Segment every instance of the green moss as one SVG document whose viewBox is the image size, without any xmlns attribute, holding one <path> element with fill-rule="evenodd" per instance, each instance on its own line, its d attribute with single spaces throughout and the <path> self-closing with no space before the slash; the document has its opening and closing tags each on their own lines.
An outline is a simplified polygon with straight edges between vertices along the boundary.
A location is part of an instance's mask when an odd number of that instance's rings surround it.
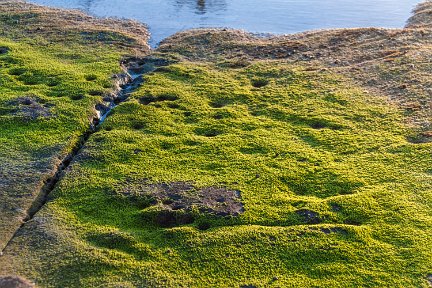
<svg viewBox="0 0 432 288">
<path fill-rule="evenodd" d="M 372 97 L 341 77 L 323 72 L 306 72 L 299 67 L 277 62 L 257 62 L 245 67 L 228 68 L 211 64 L 183 62 L 146 76 L 145 83 L 128 101 L 119 105 L 97 133 L 90 138 L 80 158 L 62 180 L 42 215 L 53 218 L 60 235 L 65 232 L 69 237 L 64 239 L 74 250 L 61 256 L 62 260 L 77 256 L 73 263 L 47 267 L 37 264 L 37 278 L 44 284 L 57 286 L 108 285 L 175 287 L 239 287 L 249 285 L 260 287 L 339 287 L 426 286 L 425 276 L 431 271 L 432 218 L 430 212 L 432 182 L 430 172 L 431 144 L 411 144 L 405 138 L 411 132 L 403 126 L 401 113 L 380 97 Z M 141 192 L 146 183 L 169 183 L 177 181 L 192 182 L 198 187 L 222 186 L 240 191 L 245 212 L 237 217 L 220 217 L 193 210 L 185 222 L 185 211 L 172 212 L 170 225 L 156 225 L 162 208 L 133 193 L 126 197 L 112 197 L 126 186 Z M 268 78 L 268 84 L 260 88 L 253 87 L 249 79 Z M 36 263 L 41 260 L 42 250 L 29 253 Z M 142 199 L 146 205 L 137 205 Z M 56 251 L 65 251 L 61 245 Z"/>
<path fill-rule="evenodd" d="M 2 205 L 0 209 L 0 245 L 1 249 L 20 226 L 27 210 L 37 196 L 42 185 L 53 175 L 56 165 L 75 148 L 90 126 L 90 121 L 95 115 L 94 106 L 102 100 L 101 93 L 95 94 L 94 91 L 108 92 L 114 89 L 112 75 L 121 71 L 119 63 L 124 54 L 130 53 L 130 49 L 106 43 L 80 42 L 75 39 L 64 38 L 59 43 L 60 34 L 52 31 L 42 38 L 28 30 L 25 24 L 30 22 L 36 25 L 39 18 L 33 13 L 19 13 L 19 3 L 8 3 L 17 9 L 17 15 L 7 15 L 3 8 L 9 4 L 4 2 L 0 10 L 0 22 L 6 26 L 0 33 L 0 91 L 0 168 L 3 172 L 0 181 L 0 201 Z M 78 31 L 71 31 L 63 27 L 64 33 L 77 36 Z M 40 33 L 47 30 L 39 29 Z"/>
</svg>

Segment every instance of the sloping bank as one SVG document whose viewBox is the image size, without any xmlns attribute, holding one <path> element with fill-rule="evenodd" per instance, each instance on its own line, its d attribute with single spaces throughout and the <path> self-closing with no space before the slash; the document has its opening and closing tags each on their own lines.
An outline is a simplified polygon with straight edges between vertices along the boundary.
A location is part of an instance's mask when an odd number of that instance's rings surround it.
<svg viewBox="0 0 432 288">
<path fill-rule="evenodd" d="M 429 2 L 420 6 L 405 29 L 344 29 L 313 32 L 270 38 L 258 38 L 240 31 L 211 29 L 186 31 L 165 40 L 151 58 L 161 67 L 145 75 L 144 84 L 115 109 L 74 158 L 50 195 L 50 200 L 25 224 L 11 241 L 1 258 L 0 272 L 6 275 L 17 274 L 35 282 L 42 287 L 427 287 L 432 282 L 432 170 L 430 64 L 432 35 Z M 135 67 L 138 73 L 147 71 L 142 67 Z"/>
</svg>

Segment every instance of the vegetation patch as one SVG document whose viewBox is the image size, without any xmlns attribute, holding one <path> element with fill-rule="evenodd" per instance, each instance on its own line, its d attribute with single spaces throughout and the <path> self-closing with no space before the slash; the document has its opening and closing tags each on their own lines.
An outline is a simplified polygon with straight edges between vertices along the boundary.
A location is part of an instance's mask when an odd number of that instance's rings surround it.
<svg viewBox="0 0 432 288">
<path fill-rule="evenodd" d="M 298 173 L 294 178 L 284 177 L 281 179 L 291 188 L 293 192 L 299 195 L 313 195 L 324 198 L 339 195 L 345 195 L 354 193 L 364 185 L 360 179 L 350 179 L 330 171 L 320 171 L 317 168 L 314 172 Z"/>
<path fill-rule="evenodd" d="M 0 250 L 4 249 L 7 244 L 21 226 L 29 211 L 41 201 L 41 188 L 51 181 L 57 170 L 78 145 L 89 131 L 92 119 L 96 117 L 94 108 L 96 104 L 102 101 L 101 96 L 84 97 L 94 90 L 108 92 L 115 91 L 116 86 L 110 78 L 121 70 L 120 61 L 127 54 L 139 55 L 148 51 L 146 27 L 135 22 L 134 33 L 122 21 L 97 19 L 77 11 L 73 12 L 42 7 L 19 1 L 1 1 L 0 6 L 0 76 L 0 144 L 2 148 L 0 154 L 0 191 Z M 92 31 L 100 29 L 117 39 L 107 43 L 93 39 L 84 40 L 80 32 L 85 31 Z M 17 274 L 16 270 L 10 270 L 10 261 L 0 257 L 0 275 Z M 126 46 L 117 42 L 125 40 L 123 36 L 134 38 L 138 29 L 140 36 Z M 95 75 L 94 80 L 88 81 L 85 75 Z"/>
</svg>

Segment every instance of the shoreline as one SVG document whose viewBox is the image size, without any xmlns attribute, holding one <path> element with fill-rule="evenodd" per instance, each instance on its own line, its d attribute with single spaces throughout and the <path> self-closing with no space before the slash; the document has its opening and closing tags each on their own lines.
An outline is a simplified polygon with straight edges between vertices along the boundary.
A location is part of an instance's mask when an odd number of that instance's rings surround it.
<svg viewBox="0 0 432 288">
<path fill-rule="evenodd" d="M 207 28 L 230 29 L 243 30 L 253 34 L 268 33 L 281 36 L 284 35 L 295 34 L 310 31 L 329 30 L 342 28 L 348 28 L 344 23 L 340 22 L 330 27 L 324 27 L 315 25 L 303 27 L 298 27 L 295 24 L 296 29 L 288 27 L 277 29 L 271 29 L 271 27 L 266 27 L 269 29 L 261 29 L 258 27 L 250 26 L 249 29 L 245 26 L 238 25 L 234 22 L 229 25 L 222 25 L 218 26 L 202 24 Z M 144 14 L 134 15 L 126 13 L 120 16 L 122 18 L 133 18 L 143 23 L 149 23 L 145 21 L 150 21 L 151 25 L 150 30 L 155 32 L 157 40 L 153 41 L 152 38 L 150 42 L 153 48 L 156 47 L 159 42 L 179 32 L 196 28 L 201 29 L 198 27 L 191 27 L 189 22 L 183 27 L 177 27 L 180 29 L 176 29 L 171 25 L 165 25 L 157 26 L 157 18 L 153 22 L 151 15 Z M 366 21 L 361 23 L 357 23 L 356 25 L 348 25 L 349 27 L 356 28 L 375 28 L 396 29 L 403 28 L 404 24 L 403 21 L 397 25 L 386 25 L 386 21 L 381 24 L 375 23 L 368 25 Z M 103 8 L 98 10 L 97 6 L 92 10 L 100 15 L 91 13 L 91 11 L 81 7 L 71 8 L 74 9 L 78 9 L 86 13 L 89 13 L 97 17 L 110 17 L 109 13 L 103 12 Z M 407 13 L 403 15 L 392 15 L 400 19 L 404 19 L 409 17 L 409 10 L 414 7 L 415 3 L 413 3 L 412 7 L 404 7 L 407 5 L 403 5 L 403 9 Z M 151 2 L 149 9 L 154 9 Z M 207 11 L 210 13 L 210 17 L 212 17 L 212 11 Z M 394 8 L 397 10 L 401 10 L 402 8 Z M 168 13 L 175 13 L 173 10 Z M 187 9 L 193 9 L 191 6 Z M 219 22 L 211 22 L 215 24 Z M 344 19 L 348 21 L 350 19 Z M 162 29 L 163 33 L 160 32 Z M 169 7 L 161 6 L 167 8 Z"/>
</svg>

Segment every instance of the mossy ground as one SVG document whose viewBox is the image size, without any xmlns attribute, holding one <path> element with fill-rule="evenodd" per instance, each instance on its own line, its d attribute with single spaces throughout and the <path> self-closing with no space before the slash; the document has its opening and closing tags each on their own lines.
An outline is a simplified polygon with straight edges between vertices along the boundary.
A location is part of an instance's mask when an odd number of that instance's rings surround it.
<svg viewBox="0 0 432 288">
<path fill-rule="evenodd" d="M 117 107 L 86 143 L 67 169 L 44 207 L 17 232 L 0 258 L 0 274 L 19 274 L 43 287 L 428 287 L 432 272 L 432 194 L 431 143 L 411 143 L 413 130 L 405 125 L 407 113 L 380 95 L 389 92 L 400 103 L 415 98 L 421 126 L 429 121 L 426 94 L 429 64 L 429 31 L 411 30 L 391 31 L 375 29 L 354 29 L 311 33 L 278 39 L 262 40 L 246 35 L 237 42 L 237 32 L 227 31 L 184 32 L 165 42 L 154 56 L 182 60 L 146 75 L 143 86 Z M 121 33 L 103 28 L 112 22 L 95 23 L 80 12 L 49 11 L 20 2 L 0 2 L 2 25 L 0 44 L 0 142 L 1 196 L 0 224 L 12 233 L 38 190 L 38 183 L 47 178 L 61 158 L 68 153 L 87 129 L 95 106 L 105 92 L 112 91 L 111 74 L 118 72 L 120 57 L 141 49 L 131 30 Z M 192 192 L 202 193 L 209 187 L 239 192 L 244 211 L 237 216 L 223 217 L 194 208 L 175 210 L 179 219 L 189 213 L 194 217 L 162 227 L 155 219 L 166 211 L 170 198 L 157 203 L 141 193 L 143 189 L 171 183 L 195 187 Z M 370 75 L 381 90 L 366 91 L 357 84 L 367 83 Z M 377 48 L 383 42 L 406 52 L 389 54 Z M 406 73 L 414 62 L 421 73 Z M 351 43 L 361 43 L 362 49 L 353 49 Z M 393 69 L 401 65 L 408 70 Z M 1 241 L 9 240 L 5 232 Z M 394 89 L 394 84 L 407 86 Z"/>
<path fill-rule="evenodd" d="M 14 261 L 26 272 L 30 266 L 35 270 L 30 274 L 43 286 L 104 286 L 212 287 L 427 287 L 426 277 L 432 269 L 430 262 L 431 256 L 431 144 L 414 144 L 406 141 L 410 131 L 403 125 L 401 112 L 382 98 L 368 94 L 342 77 L 328 72 L 306 71 L 301 67 L 277 61 L 256 61 L 247 67 L 234 69 L 220 63 L 179 62 L 147 75 L 143 86 L 126 102 L 118 106 L 89 141 L 52 195 L 52 199 L 37 217 L 38 225 L 35 230 L 46 230 L 40 240 L 48 242 L 35 251 L 25 250 L 31 261 Z M 142 181 L 153 183 L 192 182 L 199 187 L 220 186 L 241 191 L 245 212 L 237 217 L 222 218 L 198 212 L 194 223 L 168 228 L 159 227 L 147 219 L 160 208 L 153 206 L 144 208 L 126 198 L 119 197 L 119 193 L 126 185 L 130 189 Z M 267 84 L 259 88 L 253 87 L 257 79 Z M 18 244 L 25 239 L 25 234 L 17 239 Z M 46 237 L 46 231 L 57 236 Z M 206 230 L 199 229 L 205 222 Z"/>
<path fill-rule="evenodd" d="M 125 48 L 117 43 L 121 41 L 134 40 L 125 32 L 121 33 L 119 24 L 116 31 L 107 26 L 102 29 L 94 18 L 87 16 L 87 20 L 94 22 L 92 27 L 75 24 L 67 29 L 67 24 L 77 19 L 70 17 L 63 17 L 57 12 L 17 1 L 1 1 L 0 6 L 0 117 L 0 156 L 0 249 L 4 248 L 5 244 L 19 227 L 31 204 L 38 195 L 44 182 L 53 176 L 56 165 L 75 147 L 90 126 L 90 121 L 95 115 L 95 104 L 102 101 L 102 96 L 115 88 L 111 75 L 121 71 L 119 62 L 122 57 L 134 53 L 131 47 Z M 61 32 L 56 33 L 43 26 L 49 23 L 54 27 L 59 27 L 58 22 L 60 18 L 63 24 Z M 89 35 L 97 35 L 110 33 L 110 38 L 90 39 Z M 141 51 L 146 50 L 147 46 L 142 46 Z M 76 12 L 77 17 L 83 13 Z M 144 43 L 147 36 L 143 34 Z"/>
</svg>

